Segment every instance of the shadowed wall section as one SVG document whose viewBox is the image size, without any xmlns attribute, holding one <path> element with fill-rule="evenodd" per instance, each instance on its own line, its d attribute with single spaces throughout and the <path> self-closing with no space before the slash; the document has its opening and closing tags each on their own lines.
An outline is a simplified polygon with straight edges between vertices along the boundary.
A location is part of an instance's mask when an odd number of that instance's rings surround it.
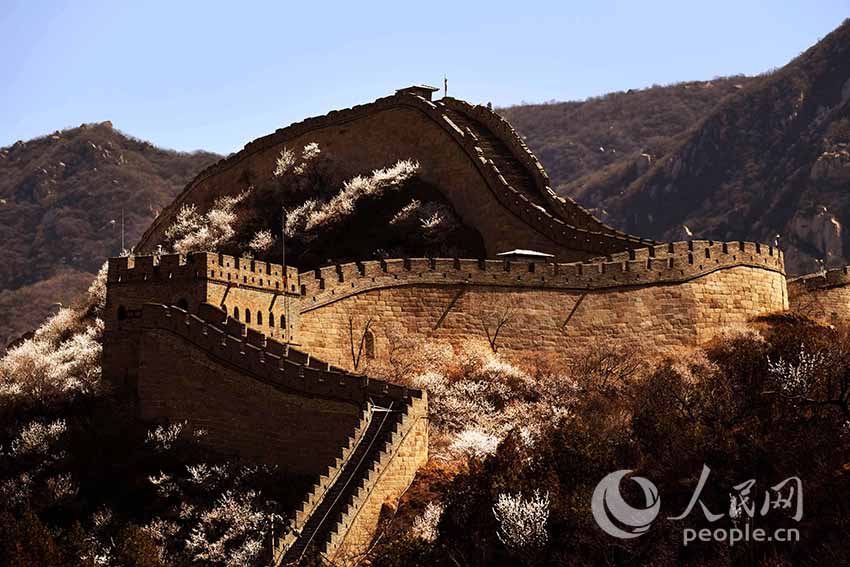
<svg viewBox="0 0 850 567">
<path fill-rule="evenodd" d="M 850 267 L 843 267 L 792 279 L 788 281 L 788 289 L 791 308 L 800 313 L 831 322 L 850 320 Z"/>
</svg>

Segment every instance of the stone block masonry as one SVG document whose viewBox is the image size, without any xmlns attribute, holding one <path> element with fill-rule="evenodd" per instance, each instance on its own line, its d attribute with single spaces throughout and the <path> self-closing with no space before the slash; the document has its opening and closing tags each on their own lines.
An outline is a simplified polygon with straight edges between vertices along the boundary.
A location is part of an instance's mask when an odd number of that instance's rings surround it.
<svg viewBox="0 0 850 567">
<path fill-rule="evenodd" d="M 791 308 L 800 313 L 829 322 L 845 321 L 850 320 L 850 267 L 842 267 L 799 277 L 788 280 L 788 291 Z"/>
<path fill-rule="evenodd" d="M 509 358 L 524 356 L 531 352 L 550 352 L 570 356 L 581 355 L 590 345 L 610 344 L 613 348 L 637 344 L 657 350 L 700 344 L 723 332 L 739 327 L 757 315 L 787 309 L 788 303 L 781 253 L 767 246 L 742 242 L 724 243 L 695 241 L 661 245 L 611 256 L 598 262 L 557 264 L 451 259 L 410 259 L 367 262 L 331 267 L 300 275 L 303 294 L 297 338 L 302 348 L 345 368 L 352 368 L 350 318 L 357 334 L 370 319 L 374 357 L 386 357 L 392 347 L 391 338 L 435 339 L 459 345 L 470 340 L 486 340 L 486 325 L 492 330 L 501 316 L 509 319 L 499 333 L 500 352 Z"/>
<path fill-rule="evenodd" d="M 234 195 L 270 179 L 278 153 L 314 142 L 333 156 L 344 179 L 408 158 L 420 162 L 420 180 L 438 189 L 468 227 L 478 231 L 486 249 L 487 259 L 409 258 L 357 261 L 299 273 L 296 268 L 211 253 L 109 259 L 103 362 L 105 378 L 127 394 L 139 416 L 148 420 L 185 420 L 208 431 L 208 442 L 225 452 L 315 475 L 318 480 L 295 515 L 291 531 L 271 534 L 270 557 L 274 564 L 313 545 L 339 563 L 357 557 L 371 543 L 383 503 L 397 500 L 427 457 L 427 396 L 421 392 L 356 374 L 351 342 L 362 343 L 366 359 L 388 357 L 395 340 L 435 340 L 457 345 L 483 339 L 502 322 L 497 345 L 508 360 L 545 352 L 577 357 L 600 343 L 614 349 L 635 345 L 657 352 L 699 344 L 763 314 L 805 306 L 825 317 L 850 316 L 850 276 L 847 269 L 786 282 L 782 252 L 759 243 L 696 241 L 661 244 L 614 230 L 572 201 L 553 194 L 547 173 L 510 125 L 487 108 L 447 97 L 432 102 L 429 89 L 417 88 L 295 124 L 247 144 L 244 149 L 200 173 L 150 227 L 136 249 L 149 252 L 157 248 L 182 205 L 193 204 L 203 213 L 221 196 Z M 496 260 L 498 253 L 518 248 L 553 254 L 553 263 Z"/>
<path fill-rule="evenodd" d="M 215 164 L 199 174 L 158 218 L 142 238 L 136 250 L 150 254 L 163 239 L 165 232 L 182 205 L 193 204 L 204 212 L 221 196 L 237 194 L 251 186 L 271 179 L 277 156 L 283 148 L 297 149 L 314 142 L 333 155 L 345 179 L 391 165 L 401 159 L 414 159 L 420 163 L 419 179 L 439 189 L 466 225 L 473 227 L 480 233 L 489 257 L 513 248 L 533 249 L 553 254 L 561 261 L 578 260 L 650 245 L 652 241 L 621 233 L 603 224 L 571 200 L 555 196 L 541 167 L 517 134 L 491 110 L 452 99 L 433 102 L 415 93 L 401 92 L 370 103 L 308 119 L 251 142 L 241 151 Z M 528 170 L 532 181 L 526 187 L 512 174 L 516 170 Z M 497 141 L 507 152 L 494 151 L 489 141 Z"/>
<path fill-rule="evenodd" d="M 198 304 L 197 314 L 155 303 L 147 303 L 125 307 L 123 318 L 115 305 L 108 309 L 104 354 L 104 371 L 106 378 L 131 391 L 138 417 L 149 422 L 186 421 L 191 429 L 207 432 L 200 440 L 225 454 L 230 454 L 252 462 L 277 464 L 289 471 L 315 476 L 317 483 L 294 518 L 293 531 L 270 534 L 270 560 L 280 561 L 286 549 L 297 541 L 298 526 L 304 526 L 335 483 L 350 457 L 359 453 L 367 421 L 374 407 L 396 408 L 400 427 L 386 434 L 374 460 L 369 460 L 356 477 L 347 477 L 353 487 L 369 487 L 369 494 L 398 498 L 427 457 L 427 398 L 423 392 L 349 373 L 250 328 L 209 303 Z M 327 538 L 314 542 L 331 555 L 340 547 L 361 550 L 377 526 L 377 516 L 359 511 L 373 509 L 368 496 L 356 492 L 329 516 Z M 141 300 L 139 287 L 129 294 L 126 289 L 107 297 Z M 188 284 L 176 284 L 180 292 L 192 292 L 191 297 L 204 296 Z M 161 296 L 164 287 L 154 276 L 151 281 L 153 295 Z M 130 282 L 112 277 L 110 287 Z M 201 287 L 216 284 L 200 277 Z M 179 261 L 166 260 L 164 266 L 181 265 Z M 190 266 L 199 262 L 190 258 L 183 265 Z M 335 527 L 339 522 L 347 528 L 343 533 Z"/>
</svg>

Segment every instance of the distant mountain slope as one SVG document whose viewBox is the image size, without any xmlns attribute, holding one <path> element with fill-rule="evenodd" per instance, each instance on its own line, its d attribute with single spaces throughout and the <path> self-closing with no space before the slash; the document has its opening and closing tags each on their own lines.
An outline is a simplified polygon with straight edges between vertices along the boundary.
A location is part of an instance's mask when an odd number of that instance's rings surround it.
<svg viewBox="0 0 850 567">
<path fill-rule="evenodd" d="M 221 156 L 205 152 L 183 153 L 159 149 L 146 142 L 128 137 L 106 123 L 85 125 L 0 149 L 0 241 L 3 247 L 3 268 L 0 273 L 0 351 L 7 342 L 44 319 L 52 303 L 69 301 L 83 290 L 106 257 L 119 253 L 121 244 L 121 214 L 124 209 L 126 246 L 132 246 L 161 208 L 170 202 L 195 173 Z"/>
<path fill-rule="evenodd" d="M 700 82 L 690 82 L 612 93 L 578 102 L 563 102 L 514 106 L 497 109 L 524 137 L 550 174 L 554 189 L 563 194 L 571 182 L 596 173 L 609 166 L 630 162 L 639 158 L 647 162 L 665 155 L 675 146 L 674 137 L 690 129 L 723 99 L 746 86 L 752 79 L 743 75 Z"/>
<path fill-rule="evenodd" d="M 680 142 L 673 152 L 629 184 L 622 194 L 612 196 L 604 205 L 614 223 L 643 235 L 661 238 L 676 238 L 685 224 L 695 236 L 707 238 L 744 238 L 770 241 L 780 233 L 790 272 L 813 271 L 816 257 L 826 259 L 829 265 L 847 264 L 850 257 L 850 236 L 844 227 L 850 223 L 850 79 L 850 20 L 779 71 L 763 76 L 720 105 Z"/>
<path fill-rule="evenodd" d="M 632 233 L 663 240 L 687 238 L 742 239 L 772 242 L 779 233 L 790 274 L 815 270 L 817 259 L 825 259 L 828 265 L 850 264 L 850 235 L 845 227 L 850 221 L 850 24 L 845 21 L 837 30 L 780 70 L 745 82 L 694 124 L 676 134 L 669 128 L 664 131 L 674 136 L 659 144 L 662 150 L 650 160 L 633 154 L 625 159 L 612 160 L 590 174 L 578 167 L 573 174 L 560 176 L 559 191 L 572 196 L 614 226 Z M 544 165 L 555 173 L 574 160 L 569 154 L 547 154 L 547 139 L 515 120 L 531 147 L 541 153 Z M 584 117 L 592 126 L 597 120 Z M 552 121 L 540 116 L 539 123 Z"/>
</svg>

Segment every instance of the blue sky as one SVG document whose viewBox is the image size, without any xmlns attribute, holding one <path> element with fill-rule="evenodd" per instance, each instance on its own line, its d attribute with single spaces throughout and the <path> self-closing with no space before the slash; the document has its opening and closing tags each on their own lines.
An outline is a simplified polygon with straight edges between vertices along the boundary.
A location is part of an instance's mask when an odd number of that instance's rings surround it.
<svg viewBox="0 0 850 567">
<path fill-rule="evenodd" d="M 496 106 L 552 100 L 576 100 L 612 91 L 740 73 L 756 74 L 784 64 L 850 17 L 850 0 L 714 1 L 563 1 L 553 2 L 394 1 L 206 2 L 177 1 L 155 2 L 0 0 L 0 147 L 84 122 L 111 120 L 117 128 L 160 146 L 182 150 L 205 149 L 225 153 L 236 151 L 248 141 L 302 118 L 369 101 L 415 82 L 439 85 L 447 74 L 450 94 L 474 102 L 492 101 Z"/>
</svg>

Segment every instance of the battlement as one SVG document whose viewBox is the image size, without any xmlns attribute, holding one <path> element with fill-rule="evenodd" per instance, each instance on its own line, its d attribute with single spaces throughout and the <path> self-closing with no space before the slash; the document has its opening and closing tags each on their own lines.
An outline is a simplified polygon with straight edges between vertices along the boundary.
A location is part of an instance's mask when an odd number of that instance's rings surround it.
<svg viewBox="0 0 850 567">
<path fill-rule="evenodd" d="M 845 267 L 836 268 L 788 279 L 788 288 L 790 293 L 802 292 L 808 290 L 824 289 L 842 286 L 850 284 L 850 266 L 843 266 Z"/>
<path fill-rule="evenodd" d="M 250 334 L 237 320 L 233 326 L 223 312 L 210 305 L 201 310 L 201 316 L 188 313 L 177 307 L 154 304 L 145 304 L 141 317 L 124 323 L 146 329 L 166 330 L 180 337 L 218 360 L 235 366 L 243 373 L 287 392 L 305 396 L 342 400 L 360 404 L 372 398 L 405 401 L 413 397 L 422 398 L 422 391 L 346 372 L 277 341 Z"/>
<path fill-rule="evenodd" d="M 717 242 L 700 240 L 673 243 L 635 249 L 593 261 L 566 263 L 472 259 L 420 258 L 394 259 L 357 262 L 330 266 L 300 274 L 302 301 L 302 311 L 307 311 L 352 295 L 373 289 L 422 284 L 459 284 L 581 290 L 599 290 L 622 287 L 684 282 L 720 269 L 746 266 L 784 273 L 784 261 L 781 251 L 770 246 L 751 242 Z"/>
<path fill-rule="evenodd" d="M 625 234 L 607 226 L 573 201 L 559 197 L 550 189 L 548 177 L 539 162 L 506 121 L 488 109 L 449 98 L 434 103 L 420 92 L 403 89 L 393 95 L 378 99 L 373 102 L 307 119 L 250 142 L 239 152 L 220 161 L 201 172 L 151 226 L 141 239 L 138 249 L 149 250 L 161 239 L 163 232 L 181 206 L 191 201 L 191 193 L 202 188 L 213 178 L 225 179 L 239 176 L 238 170 L 247 168 L 253 160 L 268 160 L 268 154 L 284 144 L 309 135 L 321 142 L 323 138 L 318 133 L 332 126 L 360 121 L 368 122 L 369 117 L 385 112 L 399 116 L 398 110 L 414 110 L 439 127 L 442 136 L 454 141 L 479 177 L 473 184 L 470 179 L 457 187 L 443 187 L 450 192 L 476 190 L 489 191 L 506 213 L 523 224 L 522 232 L 512 231 L 514 239 L 521 237 L 523 247 L 537 248 L 532 242 L 545 241 L 553 252 L 570 251 L 571 257 L 592 256 L 653 244 L 651 240 Z M 507 166 L 502 163 L 504 157 L 492 152 L 473 131 L 456 123 L 451 117 L 466 116 L 483 125 L 485 132 L 478 133 L 498 139 L 511 151 L 514 160 Z M 520 188 L 511 170 L 516 167 L 523 169 L 532 180 L 532 187 Z M 426 167 L 427 155 L 420 155 L 412 147 L 406 157 L 415 157 Z M 499 241 L 484 242 L 493 251 L 503 245 Z M 449 195 L 452 202 L 463 202 L 462 195 Z M 493 218 L 489 214 L 481 223 Z M 233 186 L 229 180 L 224 186 Z"/>
<path fill-rule="evenodd" d="M 571 198 L 558 196 L 550 187 L 550 178 L 542 165 L 525 143 L 517 131 L 500 115 L 488 108 L 480 105 L 473 105 L 465 101 L 445 96 L 440 102 L 448 108 L 464 114 L 483 124 L 504 143 L 518 162 L 522 164 L 534 181 L 537 192 L 544 197 L 546 203 L 554 209 L 560 217 L 575 228 L 614 235 L 627 240 L 633 240 L 637 238 L 606 225 L 587 210 Z M 643 242 L 652 243 L 650 239 L 637 239 Z"/>
<path fill-rule="evenodd" d="M 283 269 L 281 265 L 247 258 L 240 258 L 218 253 L 199 252 L 186 255 L 178 254 L 116 257 L 108 259 L 108 284 L 115 284 L 150 281 L 160 281 L 179 279 L 200 279 L 282 293 L 284 286 L 282 280 Z M 298 293 L 298 270 L 293 267 L 287 267 L 286 273 L 289 293 Z"/>
</svg>

